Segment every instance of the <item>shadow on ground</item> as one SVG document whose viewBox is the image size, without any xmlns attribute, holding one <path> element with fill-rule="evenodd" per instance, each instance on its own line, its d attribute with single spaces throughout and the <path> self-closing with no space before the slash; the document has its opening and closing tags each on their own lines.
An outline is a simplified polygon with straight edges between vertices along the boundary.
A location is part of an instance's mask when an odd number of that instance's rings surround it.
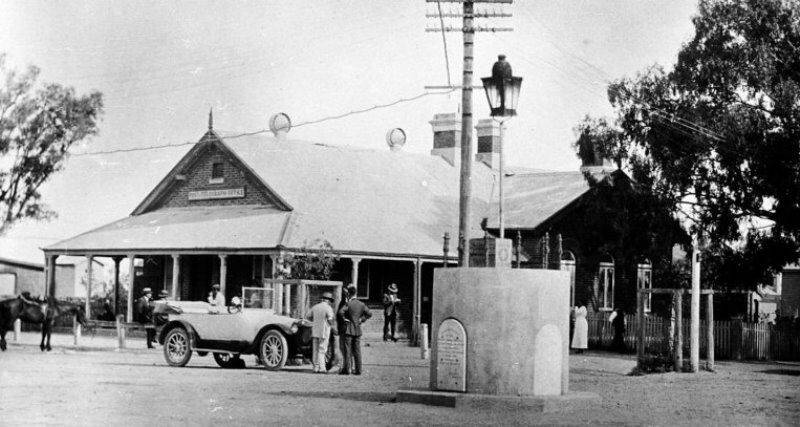
<svg viewBox="0 0 800 427">
<path fill-rule="evenodd" d="M 800 376 L 800 370 L 786 369 L 770 369 L 766 370 L 762 370 L 757 372 L 769 374 L 783 375 L 796 376 Z"/>
<path fill-rule="evenodd" d="M 365 402 L 392 403 L 396 402 L 396 398 L 394 393 L 376 392 L 340 392 L 308 391 L 282 391 L 278 392 L 269 392 L 264 394 L 285 397 L 310 398 L 321 398 L 336 399 L 351 400 Z"/>
</svg>

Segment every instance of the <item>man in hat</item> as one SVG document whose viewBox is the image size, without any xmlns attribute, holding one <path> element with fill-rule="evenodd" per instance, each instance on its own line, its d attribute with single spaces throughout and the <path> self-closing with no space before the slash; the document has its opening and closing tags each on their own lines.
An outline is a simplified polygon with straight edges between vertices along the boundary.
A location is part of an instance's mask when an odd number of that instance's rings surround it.
<svg viewBox="0 0 800 427">
<path fill-rule="evenodd" d="M 362 333 L 361 324 L 372 316 L 368 307 L 362 302 L 355 297 L 355 289 L 350 299 L 338 312 L 343 316 L 345 321 L 345 331 L 340 331 L 340 335 L 344 334 L 345 344 L 345 349 L 343 367 L 339 374 L 346 375 L 350 374 L 351 360 L 354 365 L 354 375 L 360 375 L 362 366 L 361 360 L 360 341 Z"/>
<path fill-rule="evenodd" d="M 347 321 L 344 313 L 342 310 L 352 298 L 355 298 L 357 291 L 355 284 L 349 284 L 345 289 L 338 307 L 336 311 L 337 323 L 337 329 L 340 354 L 340 372 L 344 370 L 345 354 L 346 354 L 345 343 L 346 345 L 345 338 L 346 323 Z M 348 367 L 352 368 L 352 366 Z"/>
<path fill-rule="evenodd" d="M 217 313 L 226 306 L 226 300 L 224 294 L 220 290 L 220 284 L 213 284 L 211 291 L 207 299 L 208 303 L 212 305 L 211 312 Z"/>
<path fill-rule="evenodd" d="M 397 296 L 398 289 L 396 283 L 391 283 L 383 297 L 384 315 L 383 340 L 386 341 L 390 339 L 395 342 L 397 341 L 395 336 L 396 320 L 398 312 L 398 306 L 401 301 Z"/>
<path fill-rule="evenodd" d="M 154 306 L 154 311 L 153 318 L 156 326 L 162 326 L 168 322 L 168 315 L 165 311 L 161 310 L 155 310 Z M 155 301 L 155 303 L 166 304 L 168 300 L 169 293 L 165 288 L 159 291 L 158 297 Z M 157 313 L 155 311 L 161 311 Z"/>
<path fill-rule="evenodd" d="M 312 330 L 313 348 L 312 353 L 313 373 L 326 373 L 326 356 L 332 327 L 334 323 L 334 315 L 332 307 L 333 301 L 333 295 L 329 292 L 324 292 L 321 297 L 321 301 L 312 307 L 305 317 L 312 322 Z"/>
<path fill-rule="evenodd" d="M 153 322 L 153 312 L 151 304 L 152 296 L 152 291 L 150 287 L 146 287 L 142 289 L 142 296 L 136 301 L 136 312 L 138 316 L 138 322 L 144 325 L 146 334 L 147 348 L 154 348 L 153 344 L 155 341 L 155 326 Z"/>
</svg>

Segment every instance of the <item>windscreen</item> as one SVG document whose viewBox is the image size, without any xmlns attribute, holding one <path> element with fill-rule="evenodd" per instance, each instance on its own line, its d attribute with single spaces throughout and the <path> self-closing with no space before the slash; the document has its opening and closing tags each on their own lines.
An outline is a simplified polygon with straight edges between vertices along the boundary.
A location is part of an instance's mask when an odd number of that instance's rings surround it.
<svg viewBox="0 0 800 427">
<path fill-rule="evenodd" d="M 245 287 L 242 289 L 243 293 L 243 302 L 244 308 L 251 309 L 273 309 L 273 293 L 272 289 Z"/>
</svg>

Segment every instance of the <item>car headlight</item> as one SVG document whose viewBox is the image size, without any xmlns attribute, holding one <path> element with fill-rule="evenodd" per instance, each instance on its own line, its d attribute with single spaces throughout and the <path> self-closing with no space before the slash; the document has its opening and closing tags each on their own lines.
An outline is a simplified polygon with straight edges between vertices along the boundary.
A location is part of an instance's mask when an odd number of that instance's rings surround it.
<svg viewBox="0 0 800 427">
<path fill-rule="evenodd" d="M 293 322 L 293 323 L 290 328 L 290 330 L 292 334 L 296 334 L 298 332 L 302 322 L 298 320 L 298 321 Z"/>
</svg>

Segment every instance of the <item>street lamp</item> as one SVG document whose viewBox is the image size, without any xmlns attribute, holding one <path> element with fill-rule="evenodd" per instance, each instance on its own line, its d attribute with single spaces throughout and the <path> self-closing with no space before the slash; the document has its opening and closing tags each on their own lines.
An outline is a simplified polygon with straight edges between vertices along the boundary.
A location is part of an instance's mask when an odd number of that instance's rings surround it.
<svg viewBox="0 0 800 427">
<path fill-rule="evenodd" d="M 513 76 L 510 64 L 505 61 L 505 55 L 501 54 L 493 66 L 491 77 L 485 77 L 481 79 L 483 84 L 491 112 L 491 116 L 499 123 L 499 200 L 499 238 L 504 239 L 505 226 L 503 215 L 503 182 L 504 178 L 503 163 L 503 139 L 504 123 L 506 119 L 516 115 L 516 111 L 522 78 Z"/>
</svg>

